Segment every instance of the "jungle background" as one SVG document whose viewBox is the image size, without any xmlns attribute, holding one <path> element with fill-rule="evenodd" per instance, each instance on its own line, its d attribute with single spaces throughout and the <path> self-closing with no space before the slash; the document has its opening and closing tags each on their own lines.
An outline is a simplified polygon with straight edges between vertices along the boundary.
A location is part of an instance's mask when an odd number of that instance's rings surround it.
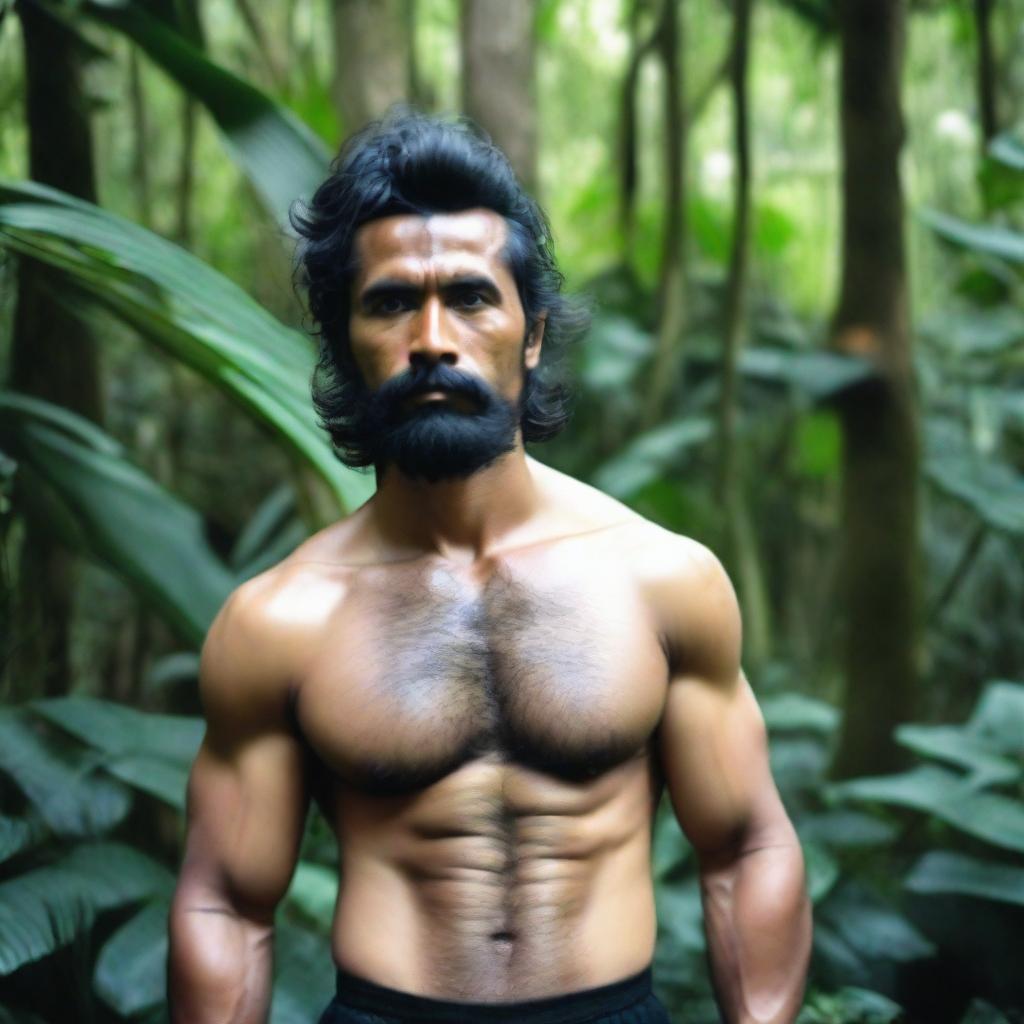
<svg viewBox="0 0 1024 1024">
<path fill-rule="evenodd" d="M 307 397 L 315 350 L 293 278 L 288 204 L 312 191 L 344 136 L 397 100 L 474 117 L 494 136 L 548 211 L 569 288 L 593 303 L 594 328 L 572 356 L 579 397 L 570 429 L 532 453 L 709 546 L 725 561 L 744 608 L 744 663 L 770 726 L 774 772 L 805 849 L 817 931 L 803 1022 L 1021 1022 L 1024 1000 L 1024 166 L 1024 2 L 1017 0 L 341 0 L 0 0 L 0 496 L 3 706 L 0 710 L 0 1022 L 164 1021 L 165 914 L 182 844 L 184 781 L 202 732 L 196 689 L 197 649 L 228 591 L 370 496 L 373 480 L 335 461 Z M 338 857 L 323 822 L 313 816 L 278 924 L 273 1024 L 313 1021 L 332 993 L 327 937 Z M 658 991 L 681 1023 L 717 1020 L 707 978 L 694 857 L 665 807 L 653 838 L 660 930 L 655 968 Z"/>
</svg>

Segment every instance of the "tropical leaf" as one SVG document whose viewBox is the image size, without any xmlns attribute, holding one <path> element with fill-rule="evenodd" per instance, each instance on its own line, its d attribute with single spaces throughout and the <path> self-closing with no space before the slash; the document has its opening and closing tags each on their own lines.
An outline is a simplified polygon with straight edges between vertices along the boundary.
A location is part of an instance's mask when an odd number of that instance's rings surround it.
<svg viewBox="0 0 1024 1024">
<path fill-rule="evenodd" d="M 925 208 L 918 213 L 921 218 L 935 233 L 948 242 L 971 251 L 1015 264 L 1024 263 L 1024 235 L 1004 227 L 972 224 L 935 210 Z"/>
<path fill-rule="evenodd" d="M 701 952 L 706 948 L 699 880 L 696 876 L 690 876 L 679 882 L 661 884 L 656 890 L 657 917 L 659 930 L 669 936 L 671 942 L 690 952 Z"/>
<path fill-rule="evenodd" d="M 766 725 L 772 731 L 808 731 L 828 734 L 833 733 L 840 719 L 840 712 L 827 702 L 798 693 L 785 693 L 762 698 L 759 701 Z"/>
<path fill-rule="evenodd" d="M 148 757 L 143 754 L 121 756 L 104 761 L 104 768 L 114 776 L 132 787 L 147 793 L 179 810 L 184 810 L 189 772 L 188 767 L 172 763 L 161 759 Z"/>
<path fill-rule="evenodd" d="M 7 860 L 33 845 L 41 836 L 44 831 L 38 819 L 27 817 L 14 817 L 0 813 L 0 863 Z"/>
<path fill-rule="evenodd" d="M 628 444 L 625 449 L 599 467 L 591 477 L 594 485 L 609 494 L 624 500 L 658 477 L 678 460 L 684 452 L 710 438 L 712 431 L 711 420 L 695 417 L 667 423 L 641 435 Z"/>
<path fill-rule="evenodd" d="M 166 998 L 166 970 L 168 950 L 167 926 L 169 907 L 168 900 L 162 899 L 149 903 L 115 932 L 104 945 L 98 957 L 93 979 L 94 990 L 101 999 L 123 1016 L 131 1016 L 163 1003 Z"/>
<path fill-rule="evenodd" d="M 855 779 L 830 786 L 828 795 L 841 799 L 855 799 L 912 808 L 927 813 L 968 834 L 1002 848 L 1024 852 L 1024 807 L 1018 801 L 995 794 L 972 789 L 961 776 L 929 764 L 898 775 Z"/>
<path fill-rule="evenodd" d="M 316 924 L 325 935 L 329 934 L 333 920 L 338 890 L 338 870 L 307 861 L 300 861 L 298 865 L 287 894 L 286 901 L 297 909 L 307 918 Z"/>
<path fill-rule="evenodd" d="M 895 735 L 899 743 L 921 755 L 949 762 L 971 771 L 970 784 L 979 788 L 989 785 L 1012 782 L 1021 777 L 1023 768 L 992 752 L 990 745 L 965 727 L 955 726 L 934 726 L 907 724 L 897 728 Z"/>
<path fill-rule="evenodd" d="M 1003 680 L 993 680 L 987 684 L 966 726 L 970 732 L 992 746 L 1000 753 L 1011 757 L 1024 758 L 1024 684 Z"/>
<path fill-rule="evenodd" d="M 1007 166 L 1017 170 L 1024 171 L 1024 141 L 1014 135 L 1006 133 L 998 136 L 991 142 L 987 153 Z"/>
<path fill-rule="evenodd" d="M 95 754 L 44 732 L 43 726 L 21 709 L 0 710 L 0 770 L 15 782 L 50 829 L 61 836 L 96 836 L 110 829 L 124 818 L 131 806 L 131 794 L 123 785 L 99 771 L 100 758 Z"/>
<path fill-rule="evenodd" d="M 129 462 L 108 437 L 94 447 L 96 429 L 66 431 L 69 414 L 46 402 L 10 393 L 0 395 L 0 421 L 6 441 L 48 486 L 54 500 L 63 506 L 63 514 L 75 520 L 77 541 L 89 555 L 115 570 L 155 607 L 188 640 L 198 645 L 234 583 L 234 577 L 207 545 L 202 517 Z"/>
<path fill-rule="evenodd" d="M 821 813 L 802 816 L 797 821 L 798 832 L 802 841 L 822 844 L 829 847 L 846 848 L 881 846 L 891 843 L 897 834 L 895 826 L 875 816 L 851 810 L 834 810 Z"/>
<path fill-rule="evenodd" d="M 941 490 L 967 505 L 985 523 L 997 529 L 1014 534 L 1024 533 L 1024 479 L 1012 467 L 972 454 L 937 454 L 926 460 L 925 471 L 927 478 Z"/>
<path fill-rule="evenodd" d="M 739 368 L 746 376 L 787 385 L 813 402 L 827 397 L 871 376 L 874 372 L 872 364 L 866 359 L 820 350 L 796 351 L 779 348 L 753 348 L 744 349 L 740 356 Z"/>
<path fill-rule="evenodd" d="M 903 1012 L 900 1006 L 883 994 L 855 986 L 845 986 L 834 993 L 812 995 L 798 1016 L 796 1024 L 892 1024 L 902 1018 Z"/>
<path fill-rule="evenodd" d="M 903 962 L 922 958 L 931 955 L 935 948 L 908 920 L 895 910 L 881 902 L 868 891 L 847 885 L 834 893 L 816 912 L 816 916 L 829 926 L 856 954 L 869 962 L 881 959 Z"/>
<path fill-rule="evenodd" d="M 282 922 L 276 928 L 275 982 L 269 1024 L 305 1024 L 318 1019 L 334 993 L 335 975 L 329 944 L 323 937 L 306 930 Z"/>
<path fill-rule="evenodd" d="M 234 545 L 230 555 L 230 564 L 239 578 L 246 579 L 283 559 L 306 538 L 307 532 L 297 513 L 294 487 L 289 484 L 282 484 L 271 492 L 245 524 Z"/>
<path fill-rule="evenodd" d="M 973 999 L 959 1024 L 1012 1024 L 1008 1017 L 991 1004 L 981 999 Z"/>
<path fill-rule="evenodd" d="M 1024 907 L 1024 868 L 1006 864 L 983 860 L 960 853 L 944 851 L 931 851 L 923 856 L 913 867 L 903 883 L 912 892 L 968 895 Z"/>
<path fill-rule="evenodd" d="M 190 765 L 194 759 L 203 735 L 204 723 L 199 717 L 161 714 L 141 711 L 115 702 L 83 696 L 70 696 L 34 701 L 32 709 L 87 744 L 113 756 L 144 753 L 148 756 L 185 766 Z"/>
<path fill-rule="evenodd" d="M 183 809 L 188 775 L 203 735 L 204 725 L 199 717 L 175 716 L 144 712 L 111 702 L 92 698 L 73 696 L 33 702 L 33 709 L 48 720 L 104 754 L 103 768 L 124 782 L 148 793 L 179 809 Z"/>
<path fill-rule="evenodd" d="M 166 869 L 132 848 L 113 843 L 99 843 L 78 846 L 58 862 L 26 872 L 0 884 L 0 975 L 9 974 L 24 964 L 51 954 L 90 926 L 96 914 L 114 907 L 169 892 L 174 880 Z"/>
<path fill-rule="evenodd" d="M 233 159 L 256 189 L 270 212 L 284 229 L 289 229 L 288 210 L 295 198 L 309 198 L 326 175 L 331 156 L 324 142 L 297 116 L 248 83 L 211 61 L 204 53 L 166 23 L 150 15 L 142 4 L 115 0 L 82 4 L 81 11 L 128 36 L 191 96 L 207 109 L 217 126 Z"/>
<path fill-rule="evenodd" d="M 813 842 L 803 842 L 802 846 L 806 868 L 808 893 L 813 903 L 817 904 L 829 893 L 839 878 L 839 865 L 835 858 L 825 847 Z"/>
<path fill-rule="evenodd" d="M 345 467 L 335 456 L 323 431 L 318 428 L 309 395 L 309 383 L 315 361 L 312 345 L 303 335 L 281 324 L 238 287 L 186 251 L 132 223 L 75 198 L 32 182 L 0 182 L 0 245 L 42 261 L 64 272 L 64 302 L 76 293 L 100 303 L 140 331 L 142 336 L 210 381 L 274 430 L 327 481 L 343 508 L 355 508 L 373 493 L 373 478 Z"/>
</svg>

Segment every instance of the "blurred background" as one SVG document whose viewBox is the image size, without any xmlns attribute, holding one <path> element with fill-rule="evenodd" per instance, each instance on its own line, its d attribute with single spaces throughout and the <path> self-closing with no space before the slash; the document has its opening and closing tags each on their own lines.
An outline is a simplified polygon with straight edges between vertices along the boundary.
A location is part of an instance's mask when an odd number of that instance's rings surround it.
<svg viewBox="0 0 1024 1024">
<path fill-rule="evenodd" d="M 184 779 L 202 733 L 196 690 L 197 649 L 230 589 L 369 497 L 374 480 L 334 460 L 307 396 L 314 351 L 293 277 L 288 204 L 315 188 L 343 136 L 403 98 L 431 111 L 469 113 L 493 135 L 547 210 L 569 288 L 593 302 L 594 328 L 572 355 L 578 411 L 565 435 L 531 453 L 713 548 L 727 565 L 744 608 L 744 663 L 770 727 L 774 771 L 805 848 L 817 927 L 804 1024 L 905 1021 L 968 1024 L 1022 1021 L 1024 982 L 1024 133 L 1024 0 L 175 0 L 0 0 L 0 528 L 2 532 L 0 768 L 0 1023 L 164 1021 L 165 916 L 182 840 Z M 313 1021 L 333 990 L 327 938 L 336 882 L 334 839 L 314 815 L 279 923 L 274 1024 Z M 694 860 L 670 814 L 659 811 L 654 856 L 661 929 L 655 966 L 658 990 L 680 1022 L 713 1022 Z"/>
</svg>

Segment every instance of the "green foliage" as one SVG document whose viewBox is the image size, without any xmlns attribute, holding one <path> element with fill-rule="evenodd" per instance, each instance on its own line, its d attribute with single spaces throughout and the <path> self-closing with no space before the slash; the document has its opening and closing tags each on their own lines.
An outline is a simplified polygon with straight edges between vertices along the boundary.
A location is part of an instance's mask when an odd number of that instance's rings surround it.
<svg viewBox="0 0 1024 1024">
<path fill-rule="evenodd" d="M 207 546 L 203 521 L 196 511 L 164 490 L 131 463 L 121 446 L 86 421 L 45 402 L 9 393 L 0 395 L 0 422 L 5 446 L 36 478 L 36 491 L 45 487 L 47 498 L 46 518 L 71 546 L 115 569 L 180 632 L 183 638 L 198 645 L 231 588 L 234 577 Z"/>
<path fill-rule="evenodd" d="M 94 2 L 80 5 L 82 12 L 124 33 L 185 90 L 206 107 L 219 128 L 234 160 L 249 178 L 280 225 L 287 228 L 289 207 L 297 197 L 309 197 L 324 177 L 330 157 L 327 147 L 299 118 L 248 83 L 217 66 L 183 36 L 163 22 L 149 15 L 141 3 Z"/>
<path fill-rule="evenodd" d="M 80 845 L 52 864 L 36 868 L 0 883 L 0 975 L 8 974 L 30 961 L 49 955 L 90 927 L 96 914 L 107 909 L 138 901 L 169 890 L 173 880 L 168 870 L 127 845 L 111 843 Z"/>
<path fill-rule="evenodd" d="M 106 307 L 138 330 L 141 336 L 203 375 L 271 428 L 322 475 L 345 507 L 356 507 L 373 491 L 369 478 L 346 468 L 334 458 L 325 436 L 316 428 L 308 390 L 315 357 L 306 339 L 271 316 L 239 288 L 182 249 L 125 220 L 51 189 L 29 183 L 0 183 L 0 244 L 63 270 L 69 287 Z"/>
</svg>

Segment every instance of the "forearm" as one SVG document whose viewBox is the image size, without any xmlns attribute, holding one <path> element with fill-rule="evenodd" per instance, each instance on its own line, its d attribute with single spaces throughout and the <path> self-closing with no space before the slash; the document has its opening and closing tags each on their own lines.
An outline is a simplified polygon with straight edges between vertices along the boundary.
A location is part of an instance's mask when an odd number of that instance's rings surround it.
<svg viewBox="0 0 1024 1024">
<path fill-rule="evenodd" d="M 738 856 L 701 864 L 702 895 L 712 977 L 720 1007 L 728 1024 L 792 1024 L 801 1006 L 812 934 L 810 905 L 806 893 L 802 852 L 795 835 L 776 844 L 760 845 Z"/>
<path fill-rule="evenodd" d="M 265 1024 L 270 1004 L 273 955 L 273 926 L 245 918 L 223 901 L 197 891 L 179 887 L 172 904 L 169 922 L 168 994 L 171 1011 L 171 1024 Z"/>
</svg>

